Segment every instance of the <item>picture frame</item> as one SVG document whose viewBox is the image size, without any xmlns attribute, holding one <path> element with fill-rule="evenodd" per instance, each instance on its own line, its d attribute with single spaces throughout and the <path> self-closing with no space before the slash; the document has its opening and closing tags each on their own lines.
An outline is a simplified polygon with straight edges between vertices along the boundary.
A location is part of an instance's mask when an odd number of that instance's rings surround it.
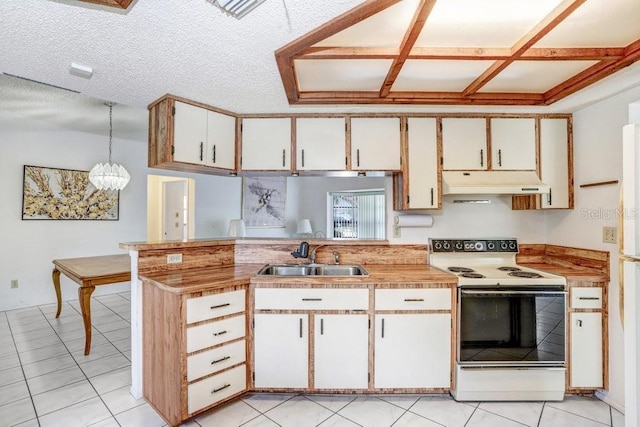
<svg viewBox="0 0 640 427">
<path fill-rule="evenodd" d="M 28 165 L 24 165 L 23 176 L 22 220 L 119 220 L 119 190 L 97 190 L 89 180 L 89 171 L 54 168 Z"/>
<path fill-rule="evenodd" d="M 283 228 L 286 224 L 285 212 L 286 206 L 286 177 L 244 177 L 242 190 L 243 198 L 242 208 L 244 221 L 247 228 L 261 228 L 278 227 Z"/>
</svg>

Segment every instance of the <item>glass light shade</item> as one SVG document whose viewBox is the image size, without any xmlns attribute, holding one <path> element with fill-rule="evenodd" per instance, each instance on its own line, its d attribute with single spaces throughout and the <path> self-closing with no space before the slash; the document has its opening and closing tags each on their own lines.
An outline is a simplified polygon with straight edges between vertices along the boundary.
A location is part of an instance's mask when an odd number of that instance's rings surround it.
<svg viewBox="0 0 640 427">
<path fill-rule="evenodd" d="M 105 189 L 118 190 L 122 190 L 127 185 L 130 180 L 130 175 L 122 165 L 105 163 L 97 163 L 91 170 L 89 174 L 89 181 L 99 190 Z"/>
<path fill-rule="evenodd" d="M 244 237 L 246 234 L 246 228 L 245 221 L 241 219 L 232 219 L 229 224 L 228 237 Z"/>
<path fill-rule="evenodd" d="M 313 233 L 312 227 L 309 219 L 302 219 L 298 221 L 297 226 L 297 234 L 309 234 Z"/>
</svg>

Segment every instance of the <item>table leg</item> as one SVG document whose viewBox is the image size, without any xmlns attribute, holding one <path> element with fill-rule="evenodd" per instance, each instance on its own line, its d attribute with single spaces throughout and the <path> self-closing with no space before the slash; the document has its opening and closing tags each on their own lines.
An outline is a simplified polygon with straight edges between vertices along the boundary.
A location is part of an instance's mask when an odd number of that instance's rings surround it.
<svg viewBox="0 0 640 427">
<path fill-rule="evenodd" d="M 95 286 L 80 286 L 78 290 L 80 306 L 85 330 L 85 347 L 84 356 L 89 355 L 91 344 L 91 318 L 90 301 L 91 295 L 95 289 Z"/>
<path fill-rule="evenodd" d="M 60 316 L 61 312 L 61 307 L 62 301 L 61 297 L 60 278 L 60 271 L 56 268 L 54 268 L 52 273 L 52 277 L 57 300 L 57 312 L 55 317 L 57 318 Z"/>
</svg>

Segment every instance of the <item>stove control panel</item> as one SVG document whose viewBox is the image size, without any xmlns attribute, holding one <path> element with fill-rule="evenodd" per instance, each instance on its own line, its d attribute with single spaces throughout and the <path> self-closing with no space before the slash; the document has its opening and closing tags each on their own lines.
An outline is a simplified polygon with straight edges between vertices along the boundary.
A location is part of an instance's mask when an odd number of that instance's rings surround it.
<svg viewBox="0 0 640 427">
<path fill-rule="evenodd" d="M 429 239 L 429 243 L 431 252 L 499 252 L 518 253 L 518 248 L 517 239 L 513 238 L 504 238 L 502 239 Z"/>
</svg>

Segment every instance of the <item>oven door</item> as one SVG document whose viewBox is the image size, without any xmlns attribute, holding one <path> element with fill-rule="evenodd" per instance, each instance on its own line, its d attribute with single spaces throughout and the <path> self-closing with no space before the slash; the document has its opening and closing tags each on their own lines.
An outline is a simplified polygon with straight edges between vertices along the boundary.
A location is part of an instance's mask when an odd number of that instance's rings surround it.
<svg viewBox="0 0 640 427">
<path fill-rule="evenodd" d="M 462 366 L 500 366 L 521 367 L 546 366 L 565 367 L 565 332 L 566 292 L 562 286 L 554 287 L 517 286 L 506 288 L 501 286 L 493 288 L 459 288 L 458 301 L 457 362 Z"/>
</svg>

